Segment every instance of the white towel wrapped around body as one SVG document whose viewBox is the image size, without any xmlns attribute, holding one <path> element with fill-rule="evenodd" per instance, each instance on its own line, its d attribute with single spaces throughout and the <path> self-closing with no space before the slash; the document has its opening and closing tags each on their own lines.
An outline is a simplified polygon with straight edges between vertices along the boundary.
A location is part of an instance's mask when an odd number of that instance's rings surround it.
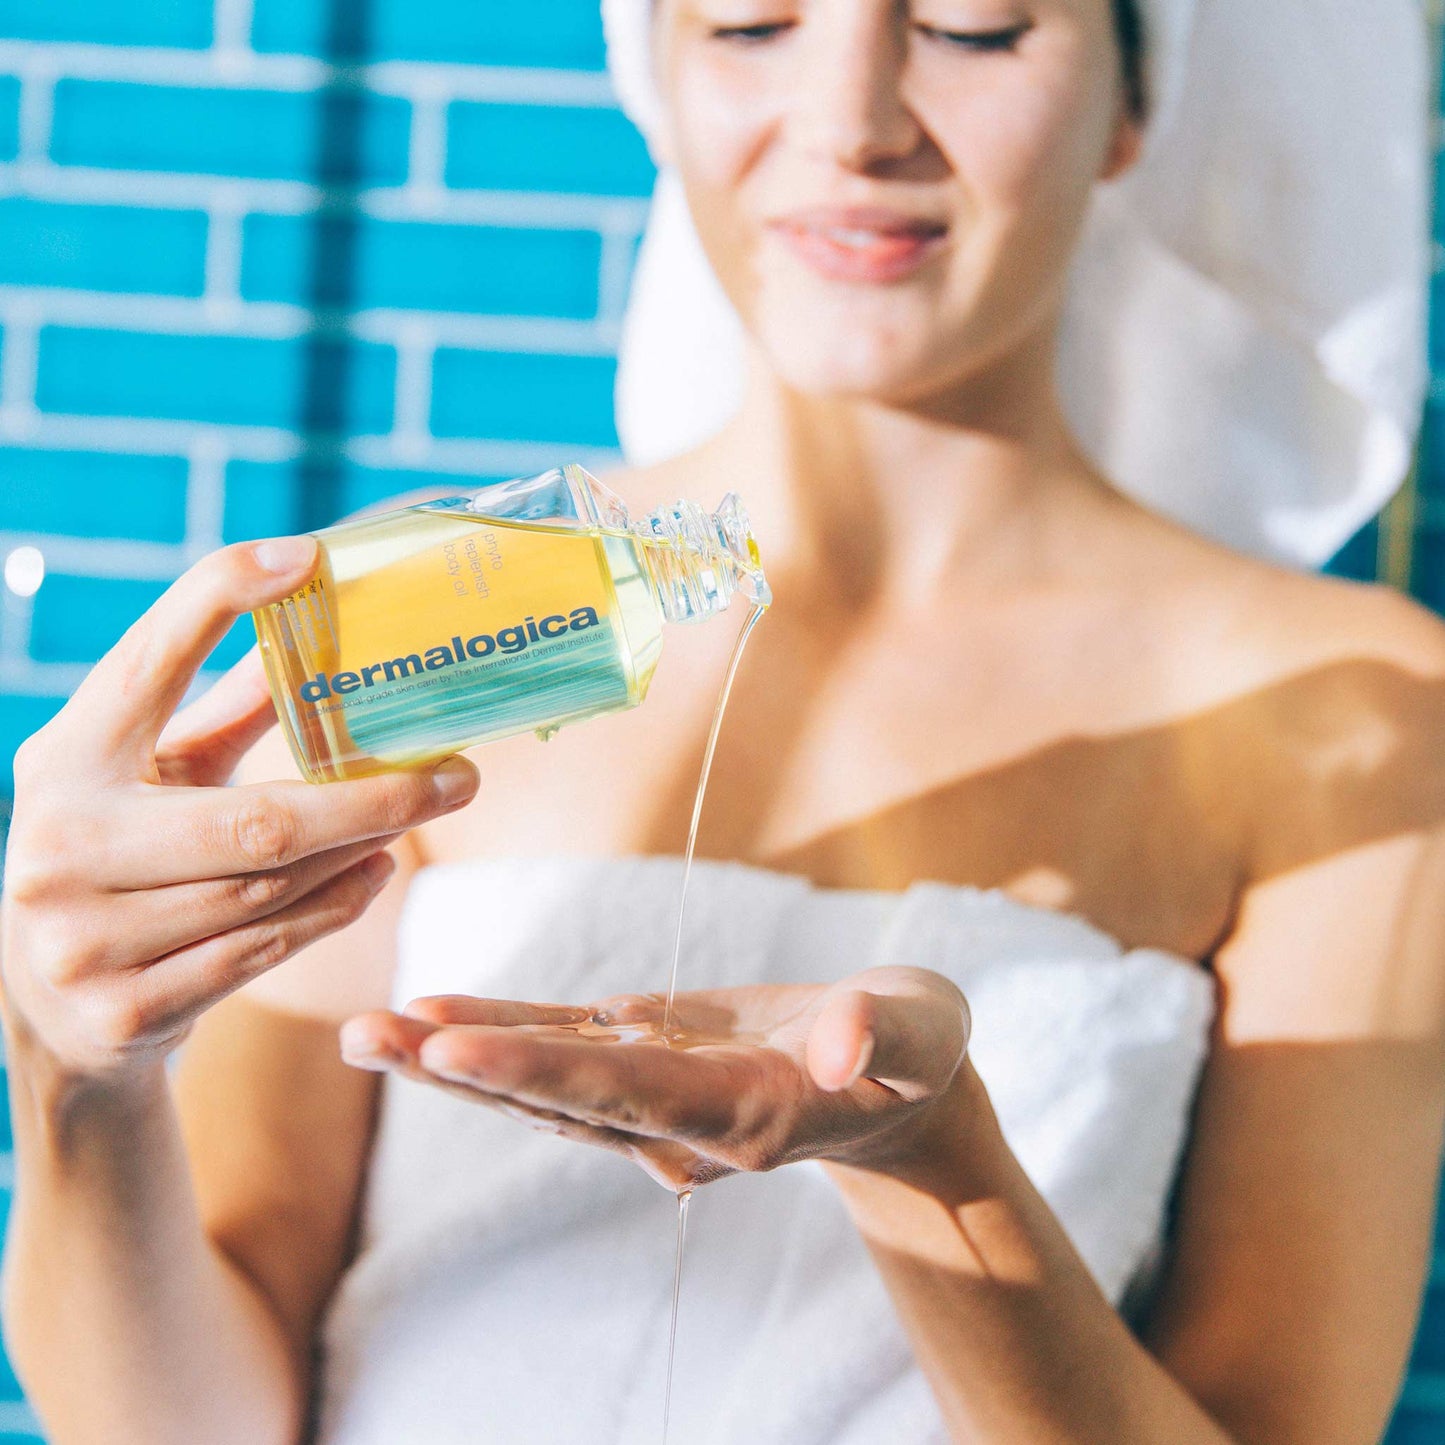
<svg viewBox="0 0 1445 1445">
<path fill-rule="evenodd" d="M 649 1445 L 660 1440 L 675 1221 L 674 1199 L 624 1158 L 526 1129 L 486 1108 L 390 1077 L 366 1195 L 360 1255 L 342 1283 L 325 1324 L 320 1442 L 332 1445 Z M 1156 1252 L 1215 1006 L 1212 979 L 1200 966 L 1155 950 L 1126 951 L 1083 920 L 1020 904 L 1002 894 L 922 882 L 903 892 L 817 889 L 807 880 L 741 864 L 699 861 L 689 894 L 679 987 L 722 987 L 754 982 L 831 982 L 877 963 L 938 969 L 964 988 L 974 1012 L 973 1056 L 1012 1147 L 1115 1303 Z M 673 1398 L 673 1439 L 700 1445 L 940 1445 L 948 1435 L 881 1280 L 820 1165 L 721 1180 L 693 1197 Z M 570 1003 L 663 987 L 670 958 L 681 863 L 673 858 L 544 859 L 434 865 L 414 880 L 400 931 L 395 1003 L 441 991 Z"/>
</svg>

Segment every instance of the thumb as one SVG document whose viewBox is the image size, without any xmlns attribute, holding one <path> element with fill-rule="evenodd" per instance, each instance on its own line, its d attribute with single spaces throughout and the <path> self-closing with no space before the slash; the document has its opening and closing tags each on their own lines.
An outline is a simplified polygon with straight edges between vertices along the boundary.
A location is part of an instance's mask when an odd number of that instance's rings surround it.
<svg viewBox="0 0 1445 1445">
<path fill-rule="evenodd" d="M 963 1059 L 970 1037 L 971 1019 L 967 1002 L 956 986 L 940 975 L 923 969 L 879 968 L 856 975 L 830 991 L 810 1032 L 805 1053 L 809 1072 L 817 1086 L 832 1093 L 846 1089 L 862 1077 L 872 1078 L 910 1101 L 931 1097 L 947 1088 Z"/>
</svg>

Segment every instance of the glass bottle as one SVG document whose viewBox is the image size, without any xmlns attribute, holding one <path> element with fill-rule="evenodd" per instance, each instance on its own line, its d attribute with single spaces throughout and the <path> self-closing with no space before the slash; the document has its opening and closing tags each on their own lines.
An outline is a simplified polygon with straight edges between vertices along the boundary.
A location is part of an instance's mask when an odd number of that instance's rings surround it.
<svg viewBox="0 0 1445 1445">
<path fill-rule="evenodd" d="M 468 747 L 530 730 L 546 739 L 561 727 L 642 703 L 660 657 L 664 622 L 700 622 L 724 610 L 737 590 L 761 608 L 772 601 L 750 526 L 738 496 L 730 492 L 715 513 L 683 500 L 634 522 L 622 500 L 581 466 L 571 463 L 461 495 L 352 520 L 319 532 L 320 570 L 306 588 L 252 615 L 280 721 L 304 777 L 316 783 L 422 764 Z"/>
</svg>

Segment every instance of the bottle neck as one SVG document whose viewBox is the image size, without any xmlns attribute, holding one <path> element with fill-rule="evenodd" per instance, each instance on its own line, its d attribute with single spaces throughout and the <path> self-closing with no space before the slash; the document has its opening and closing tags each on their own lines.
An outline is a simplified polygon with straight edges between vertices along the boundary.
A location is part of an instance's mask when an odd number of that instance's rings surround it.
<svg viewBox="0 0 1445 1445">
<path fill-rule="evenodd" d="M 762 608 L 770 605 L 772 599 L 748 519 L 736 494 L 730 492 L 716 512 L 711 514 L 695 502 L 685 500 L 658 509 L 632 527 L 640 542 L 638 550 L 655 598 L 666 620 L 673 622 L 694 622 L 708 619 L 725 610 L 738 590 Z"/>
</svg>

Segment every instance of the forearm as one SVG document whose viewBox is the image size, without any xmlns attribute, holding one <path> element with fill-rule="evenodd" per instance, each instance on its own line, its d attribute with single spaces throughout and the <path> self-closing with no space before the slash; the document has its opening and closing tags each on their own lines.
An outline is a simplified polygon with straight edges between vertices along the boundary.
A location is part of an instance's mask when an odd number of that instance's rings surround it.
<svg viewBox="0 0 1445 1445">
<path fill-rule="evenodd" d="M 1052 1213 L 1003 1141 L 982 1085 L 966 1063 L 947 1120 L 906 1167 L 827 1166 L 877 1264 L 955 1440 L 994 1445 L 1192 1445 L 1228 1445 L 1230 1439 L 1133 1336 L 1103 1295 Z"/>
<path fill-rule="evenodd" d="M 55 1445 L 230 1445 L 289 1445 L 299 1436 L 303 1412 L 301 1372 L 276 1318 L 253 1285 L 212 1246 L 201 1225 L 164 1067 L 158 1064 L 122 1084 L 77 1088 L 37 1055 L 11 1043 L 18 1185 L 5 1264 L 5 1331 L 16 1365 Z"/>
</svg>

